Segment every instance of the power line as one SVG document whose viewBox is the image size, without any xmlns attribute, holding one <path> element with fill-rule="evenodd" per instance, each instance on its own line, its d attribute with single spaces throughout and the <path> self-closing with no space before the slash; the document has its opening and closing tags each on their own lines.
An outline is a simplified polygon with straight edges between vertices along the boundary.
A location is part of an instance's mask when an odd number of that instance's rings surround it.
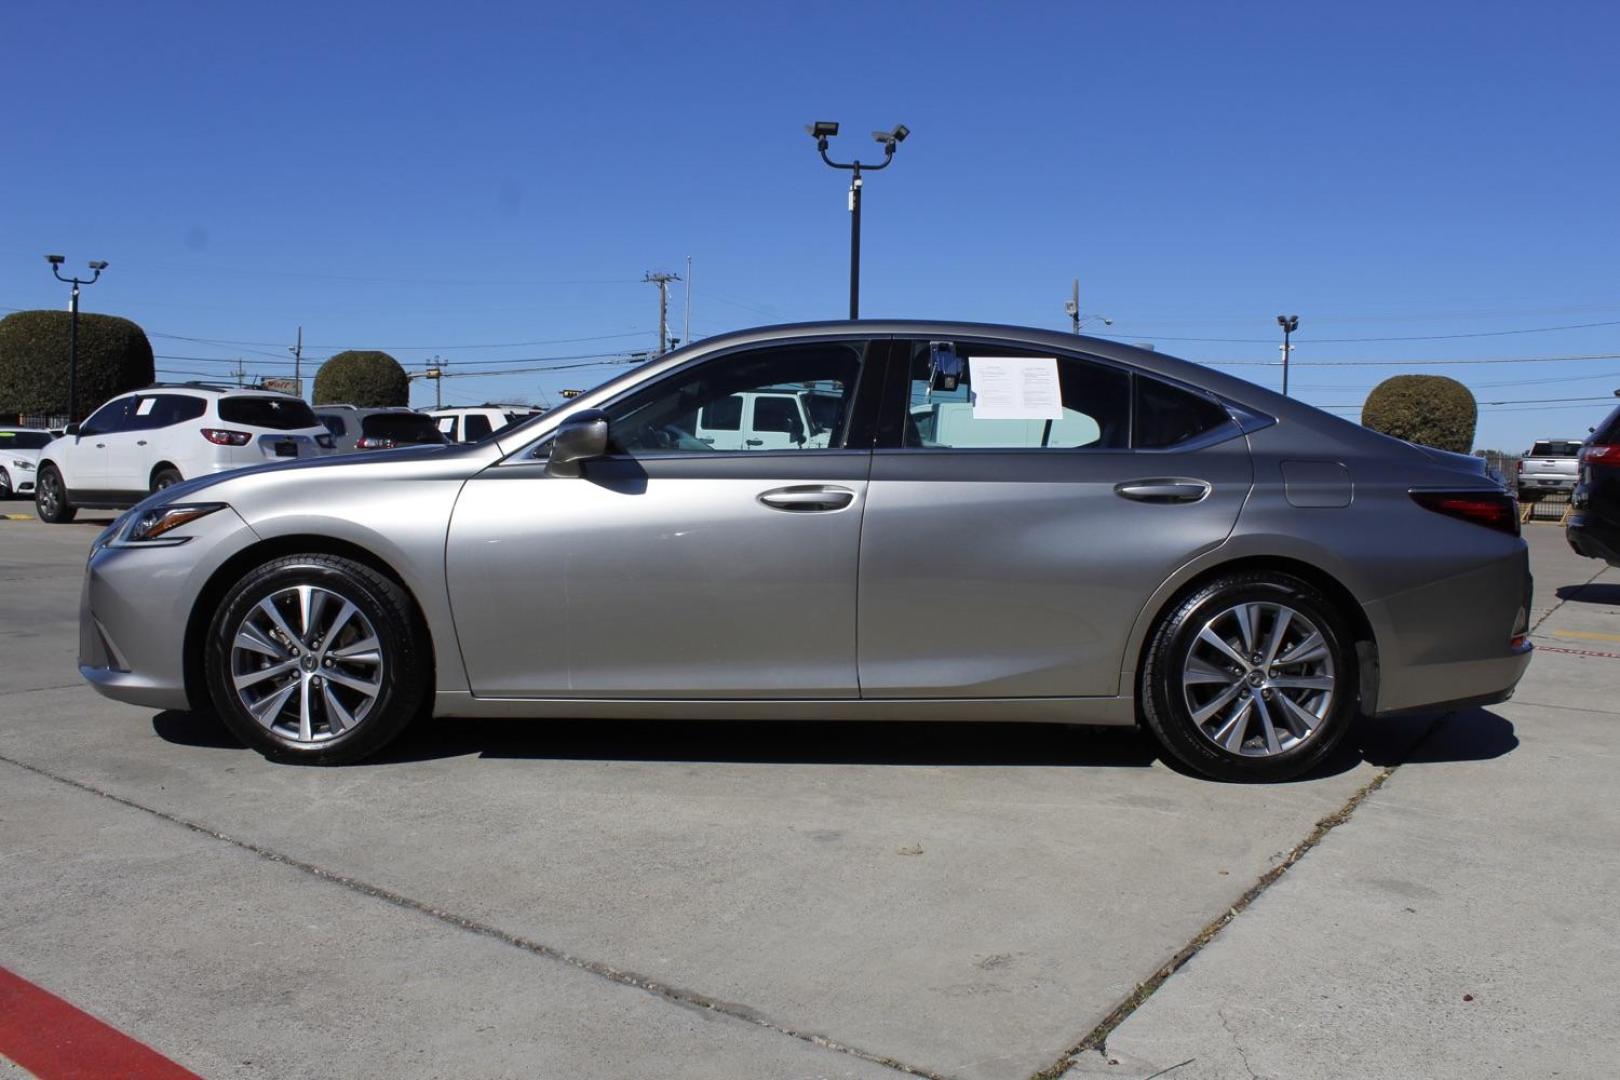
<svg viewBox="0 0 1620 1080">
<path fill-rule="evenodd" d="M 1518 335 L 1603 327 L 1620 326 L 1620 320 L 1542 327 L 1432 335 L 1348 337 L 1330 338 L 1316 337 L 1300 339 L 1307 344 L 1442 340 Z M 1272 339 L 1257 338 L 1171 337 L 1148 334 L 1148 336 L 1161 341 L 1243 343 L 1272 344 Z M 1106 338 L 1124 343 L 1126 339 Z M 1135 333 L 1133 337 L 1145 336 Z"/>
<path fill-rule="evenodd" d="M 1620 353 L 1533 357 L 1502 357 L 1496 358 L 1424 360 L 1420 359 L 1376 360 L 1367 359 L 1355 360 L 1299 361 L 1291 363 L 1295 367 L 1445 366 L 1517 363 L 1544 363 L 1620 359 Z M 1210 367 L 1239 367 L 1243 366 L 1280 367 L 1279 362 L 1269 361 L 1188 361 Z"/>
</svg>

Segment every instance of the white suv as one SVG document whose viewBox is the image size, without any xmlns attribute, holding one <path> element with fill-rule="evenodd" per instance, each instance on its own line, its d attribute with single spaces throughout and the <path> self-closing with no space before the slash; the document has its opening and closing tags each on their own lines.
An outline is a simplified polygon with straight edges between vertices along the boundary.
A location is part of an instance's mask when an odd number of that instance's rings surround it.
<svg viewBox="0 0 1620 1080">
<path fill-rule="evenodd" d="M 152 492 L 190 478 L 286 459 L 332 454 L 335 443 L 304 400 L 284 393 L 197 384 L 158 385 L 115 397 L 40 452 L 36 477 L 35 502 L 40 519 L 49 522 L 70 522 L 79 507 L 121 508 L 131 506 Z"/>
<path fill-rule="evenodd" d="M 449 441 L 459 443 L 476 441 L 506 426 L 524 421 L 533 416 L 541 414 L 544 410 L 530 406 L 506 404 L 487 404 L 473 407 L 457 407 L 423 410 L 434 419 L 438 428 Z"/>
</svg>

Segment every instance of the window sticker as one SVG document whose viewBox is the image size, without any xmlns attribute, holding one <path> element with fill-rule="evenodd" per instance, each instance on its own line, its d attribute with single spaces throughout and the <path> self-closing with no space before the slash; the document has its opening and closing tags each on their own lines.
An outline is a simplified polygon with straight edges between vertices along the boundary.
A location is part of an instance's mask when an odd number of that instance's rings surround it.
<svg viewBox="0 0 1620 1080">
<path fill-rule="evenodd" d="M 155 406 L 157 399 L 153 396 L 139 401 L 136 411 L 136 415 L 143 416 L 150 414 Z"/>
<path fill-rule="evenodd" d="M 970 362 L 969 378 L 972 395 L 972 414 L 975 420 L 1058 420 L 1063 418 L 1062 396 L 1056 357 L 973 357 Z"/>
</svg>

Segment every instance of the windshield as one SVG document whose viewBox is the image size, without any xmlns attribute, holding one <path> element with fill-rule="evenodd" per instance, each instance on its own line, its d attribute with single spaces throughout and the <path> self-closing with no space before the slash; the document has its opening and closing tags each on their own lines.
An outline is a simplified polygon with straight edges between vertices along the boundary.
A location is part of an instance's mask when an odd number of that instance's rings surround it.
<svg viewBox="0 0 1620 1080">
<path fill-rule="evenodd" d="M 0 450 L 7 449 L 42 449 L 53 439 L 50 433 L 45 431 L 0 431 Z"/>
<path fill-rule="evenodd" d="M 388 439 L 397 444 L 405 443 L 418 444 L 443 444 L 448 442 L 443 433 L 439 431 L 433 419 L 423 414 L 403 413 L 378 413 L 365 416 L 361 421 L 362 433 L 369 438 Z"/>
<path fill-rule="evenodd" d="M 310 406 L 302 400 L 282 397 L 256 397 L 244 396 L 223 398 L 218 401 L 218 415 L 222 422 L 281 431 L 320 426 Z"/>
</svg>

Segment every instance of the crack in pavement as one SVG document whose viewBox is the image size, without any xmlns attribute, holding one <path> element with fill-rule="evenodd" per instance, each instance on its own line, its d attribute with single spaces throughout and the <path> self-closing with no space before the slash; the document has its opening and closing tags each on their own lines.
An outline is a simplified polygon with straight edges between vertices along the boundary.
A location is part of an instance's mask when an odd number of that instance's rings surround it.
<svg viewBox="0 0 1620 1080">
<path fill-rule="evenodd" d="M 1592 584 L 1610 568 L 1605 564 L 1585 581 L 1580 583 L 1570 590 L 1570 596 L 1559 598 L 1558 603 L 1549 609 L 1530 627 L 1528 634 L 1533 636 L 1549 618 L 1582 591 Z"/>
<path fill-rule="evenodd" d="M 557 948 L 436 907 L 425 902 L 312 864 L 256 843 L 218 831 L 203 824 L 146 805 L 36 765 L 0 754 L 0 762 L 147 814 L 165 822 L 227 844 L 270 862 L 298 870 L 316 879 L 433 919 L 450 927 L 489 938 L 552 961 L 563 963 L 620 985 L 630 986 L 679 1006 L 701 1008 L 826 1049 L 927 1080 L 951 1080 L 944 1075 L 771 1020 L 752 1008 L 679 988 L 647 976 L 574 955 Z"/>
<path fill-rule="evenodd" d="M 1231 906 L 1208 924 L 1164 964 L 1140 983 L 1077 1044 L 1051 1065 L 1033 1075 L 1030 1080 L 1056 1080 L 1070 1068 L 1082 1054 L 1095 1050 L 1105 1051 L 1108 1036 L 1155 993 L 1162 985 L 1321 841 L 1334 829 L 1344 824 L 1361 804 L 1388 781 L 1398 768 L 1426 743 L 1453 714 L 1448 711 L 1435 717 L 1421 735 L 1411 743 L 1400 761 L 1383 769 L 1353 794 L 1340 809 L 1318 820 L 1310 833 L 1286 855 L 1282 861 L 1267 871 Z"/>
<path fill-rule="evenodd" d="M 1252 1080 L 1263 1080 L 1254 1071 L 1245 1052 L 1239 1043 L 1237 1035 L 1232 1029 L 1223 1009 L 1217 1008 L 1217 1015 L 1223 1027 L 1231 1038 L 1233 1047 L 1242 1061 L 1244 1067 Z"/>
</svg>

